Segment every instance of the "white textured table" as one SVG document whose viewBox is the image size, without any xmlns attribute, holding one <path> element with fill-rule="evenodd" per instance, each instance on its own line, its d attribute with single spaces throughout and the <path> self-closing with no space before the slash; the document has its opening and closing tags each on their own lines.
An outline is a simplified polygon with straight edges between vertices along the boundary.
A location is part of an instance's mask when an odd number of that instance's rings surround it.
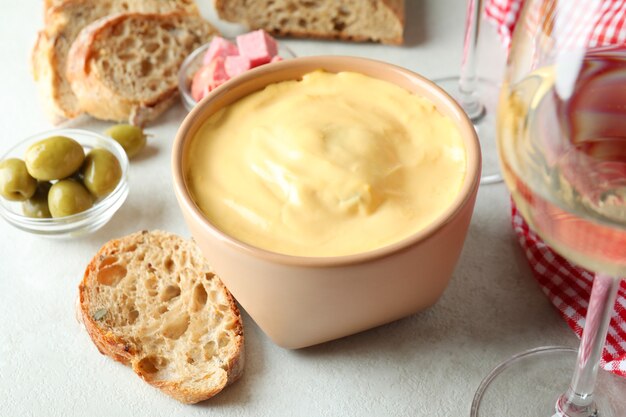
<svg viewBox="0 0 626 417">
<path fill-rule="evenodd" d="M 496 363 L 521 350 L 547 344 L 577 345 L 576 339 L 537 287 L 515 242 L 509 224 L 509 199 L 503 184 L 481 188 L 463 254 L 450 285 L 440 302 L 428 311 L 351 337 L 293 352 L 275 346 L 248 317 L 244 316 L 247 357 L 244 378 L 211 400 L 196 406 L 183 406 L 141 381 L 131 370 L 99 354 L 74 317 L 74 303 L 82 273 L 91 256 L 107 240 L 141 229 L 162 229 L 189 236 L 173 195 L 169 163 L 171 141 L 186 112 L 179 104 L 149 129 L 154 136 L 146 153 L 130 167 L 130 197 L 109 224 L 94 235 L 71 241 L 47 240 L 21 232 L 0 220 L 0 416 L 32 416 L 275 416 L 467 416 L 476 387 Z M 418 71 L 431 78 L 457 73 L 460 60 L 465 4 L 462 0 L 407 0 L 407 46 L 400 48 L 368 44 L 361 45 L 311 41 L 288 41 L 288 45 L 299 55 L 330 54 L 359 55 L 386 60 Z M 29 70 L 29 55 L 38 29 L 42 26 L 41 1 L 23 0 L 4 7 L 0 16 L 0 103 L 0 153 L 19 139 L 51 128 L 42 111 Z M 100 131 L 108 124 L 91 122 L 83 127 Z M 211 9 L 204 12 L 214 20 Z M 498 67 L 491 60 L 488 69 Z"/>
</svg>

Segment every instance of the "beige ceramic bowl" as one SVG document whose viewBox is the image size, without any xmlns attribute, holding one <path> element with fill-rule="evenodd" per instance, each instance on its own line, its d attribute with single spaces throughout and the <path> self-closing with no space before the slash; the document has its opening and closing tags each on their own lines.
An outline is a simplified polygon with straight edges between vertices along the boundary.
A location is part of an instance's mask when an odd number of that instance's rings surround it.
<svg viewBox="0 0 626 417">
<path fill-rule="evenodd" d="M 481 159 L 478 141 L 473 126 L 456 102 L 430 81 L 412 72 L 386 63 L 361 58 L 324 56 L 299 58 L 257 68 L 225 84 L 194 108 L 181 125 L 173 146 L 172 163 L 175 192 L 185 219 L 195 239 L 209 262 L 241 305 L 274 342 L 286 348 L 301 348 L 348 335 L 405 317 L 433 305 L 442 294 L 448 283 L 460 254 L 471 218 L 480 177 Z M 461 191 L 451 206 L 430 225 L 416 234 L 394 244 L 370 252 L 338 257 L 298 257 L 269 252 L 241 242 L 223 233 L 208 221 L 192 200 L 184 179 L 185 153 L 190 140 L 208 117 L 221 108 L 271 83 L 300 78 L 303 74 L 322 68 L 330 72 L 354 71 L 391 82 L 430 99 L 441 112 L 451 118 L 461 131 L 466 146 L 468 169 Z"/>
</svg>

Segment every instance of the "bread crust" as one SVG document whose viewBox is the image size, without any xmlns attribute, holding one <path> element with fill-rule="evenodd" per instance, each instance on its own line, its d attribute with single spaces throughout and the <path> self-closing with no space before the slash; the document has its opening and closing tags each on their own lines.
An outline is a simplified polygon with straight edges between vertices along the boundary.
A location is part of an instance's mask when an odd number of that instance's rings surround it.
<svg viewBox="0 0 626 417">
<path fill-rule="evenodd" d="M 252 29 L 263 29 L 276 36 L 325 39 L 327 40 L 336 39 L 347 41 L 363 42 L 374 41 L 394 45 L 401 45 L 404 41 L 402 30 L 398 35 L 375 39 L 368 35 L 348 35 L 341 32 L 337 33 L 327 33 L 304 29 L 288 29 L 280 27 L 262 27 L 254 22 L 250 22 L 246 14 L 246 6 L 243 1 L 231 0 L 214 0 L 214 6 L 220 18 L 235 23 L 242 23 L 247 25 Z M 390 10 L 396 18 L 402 29 L 404 28 L 405 20 L 405 7 L 404 0 L 378 0 L 382 6 Z"/>
<path fill-rule="evenodd" d="M 175 83 L 165 90 L 147 100 L 125 97 L 112 90 L 102 78 L 100 74 L 91 67 L 91 61 L 95 52 L 94 43 L 99 36 L 110 28 L 128 19 L 146 19 L 155 23 L 172 21 L 189 15 L 178 12 L 172 12 L 166 14 L 122 13 L 105 17 L 94 22 L 83 29 L 72 45 L 68 55 L 68 65 L 66 71 L 67 78 L 78 100 L 80 108 L 87 113 L 99 119 L 118 121 L 127 121 L 132 124 L 143 125 L 156 118 L 172 104 L 178 95 L 177 87 Z M 206 22 L 208 35 L 215 33 L 214 29 Z"/>
<path fill-rule="evenodd" d="M 92 304 L 87 290 L 89 283 L 87 279 L 97 273 L 98 269 L 99 258 L 104 257 L 113 252 L 120 250 L 122 239 L 117 239 L 109 242 L 103 246 L 90 262 L 87 267 L 82 280 L 79 286 L 79 303 L 81 319 L 84 326 L 100 353 L 110 357 L 117 361 L 129 366 L 132 359 L 137 353 L 135 348 L 120 338 L 115 336 L 110 330 L 108 331 L 101 328 L 89 313 L 89 307 Z"/>
<path fill-rule="evenodd" d="M 128 340 L 114 333 L 114 329 L 107 328 L 105 324 L 93 318 L 93 309 L 94 301 L 91 297 L 95 283 L 94 278 L 97 274 L 102 260 L 112 255 L 119 254 L 124 251 L 126 247 L 137 245 L 138 239 L 149 235 L 156 240 L 163 239 L 176 239 L 178 245 L 189 245 L 189 251 L 199 251 L 193 242 L 187 241 L 166 232 L 158 231 L 149 232 L 141 231 L 122 238 L 112 240 L 107 243 L 96 253 L 87 266 L 82 280 L 78 288 L 79 292 L 78 301 L 78 314 L 87 332 L 100 353 L 109 357 L 132 368 L 138 376 L 146 382 L 179 401 L 188 404 L 196 403 L 210 398 L 241 377 L 243 372 L 245 356 L 243 326 L 240 313 L 235 300 L 217 277 L 213 278 L 224 296 L 231 314 L 234 318 L 235 346 L 232 354 L 219 369 L 216 369 L 219 379 L 208 387 L 191 383 L 184 380 L 171 380 L 157 379 L 140 365 L 143 354 L 141 346 L 135 345 L 136 341 Z"/>
<path fill-rule="evenodd" d="M 374 40 L 367 36 L 346 35 L 340 34 L 336 35 L 330 34 L 326 34 L 319 32 L 313 32 L 290 30 L 281 30 L 271 29 L 266 31 L 272 35 L 279 37 L 290 37 L 304 39 L 337 40 L 356 42 L 379 42 L 388 45 L 402 45 L 404 41 L 403 37 L 385 38 L 386 39 Z"/>
<path fill-rule="evenodd" d="M 55 38 L 51 38 L 45 31 L 38 31 L 37 38 L 31 56 L 31 71 L 34 79 L 38 86 L 41 102 L 44 107 L 44 111 L 49 120 L 54 124 L 57 124 L 64 120 L 66 115 L 58 105 L 57 95 L 58 76 L 54 70 L 57 63 L 56 56 L 54 53 Z"/>
</svg>

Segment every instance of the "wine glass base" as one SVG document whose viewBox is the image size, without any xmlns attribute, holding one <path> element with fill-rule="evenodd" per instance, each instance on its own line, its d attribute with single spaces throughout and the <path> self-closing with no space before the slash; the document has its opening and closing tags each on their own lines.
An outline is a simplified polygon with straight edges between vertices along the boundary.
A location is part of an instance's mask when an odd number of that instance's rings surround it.
<svg viewBox="0 0 626 417">
<path fill-rule="evenodd" d="M 626 390 L 626 379 L 618 377 L 600 369 L 594 395 L 595 409 L 583 414 L 565 415 L 556 410 L 556 405 L 561 395 L 567 391 L 577 358 L 577 350 L 567 347 L 541 347 L 521 353 L 498 365 L 481 383 L 475 395 L 471 408 L 471 417 L 622 417 L 626 416 L 626 401 L 624 397 Z"/>
<path fill-rule="evenodd" d="M 495 82 L 480 78 L 477 81 L 477 95 L 480 99 L 483 108 L 470 118 L 477 132 L 481 148 L 482 160 L 482 173 L 480 185 L 492 184 L 502 182 L 502 177 L 500 173 L 497 149 L 496 147 L 495 122 L 497 104 L 499 91 L 499 87 Z M 433 81 L 443 89 L 459 103 L 461 103 L 460 80 L 458 76 L 447 77 L 447 78 L 436 79 Z"/>
</svg>

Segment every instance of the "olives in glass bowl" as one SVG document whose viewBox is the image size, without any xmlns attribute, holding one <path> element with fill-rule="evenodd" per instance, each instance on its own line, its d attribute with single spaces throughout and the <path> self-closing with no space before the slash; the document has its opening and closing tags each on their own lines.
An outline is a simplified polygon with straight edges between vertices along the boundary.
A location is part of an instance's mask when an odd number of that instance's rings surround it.
<svg viewBox="0 0 626 417">
<path fill-rule="evenodd" d="M 0 216 L 16 228 L 36 234 L 51 237 L 74 237 L 95 231 L 107 223 L 124 202 L 128 194 L 128 157 L 120 144 L 111 138 L 90 131 L 78 129 L 58 129 L 34 135 L 18 143 L 0 157 Z"/>
</svg>

